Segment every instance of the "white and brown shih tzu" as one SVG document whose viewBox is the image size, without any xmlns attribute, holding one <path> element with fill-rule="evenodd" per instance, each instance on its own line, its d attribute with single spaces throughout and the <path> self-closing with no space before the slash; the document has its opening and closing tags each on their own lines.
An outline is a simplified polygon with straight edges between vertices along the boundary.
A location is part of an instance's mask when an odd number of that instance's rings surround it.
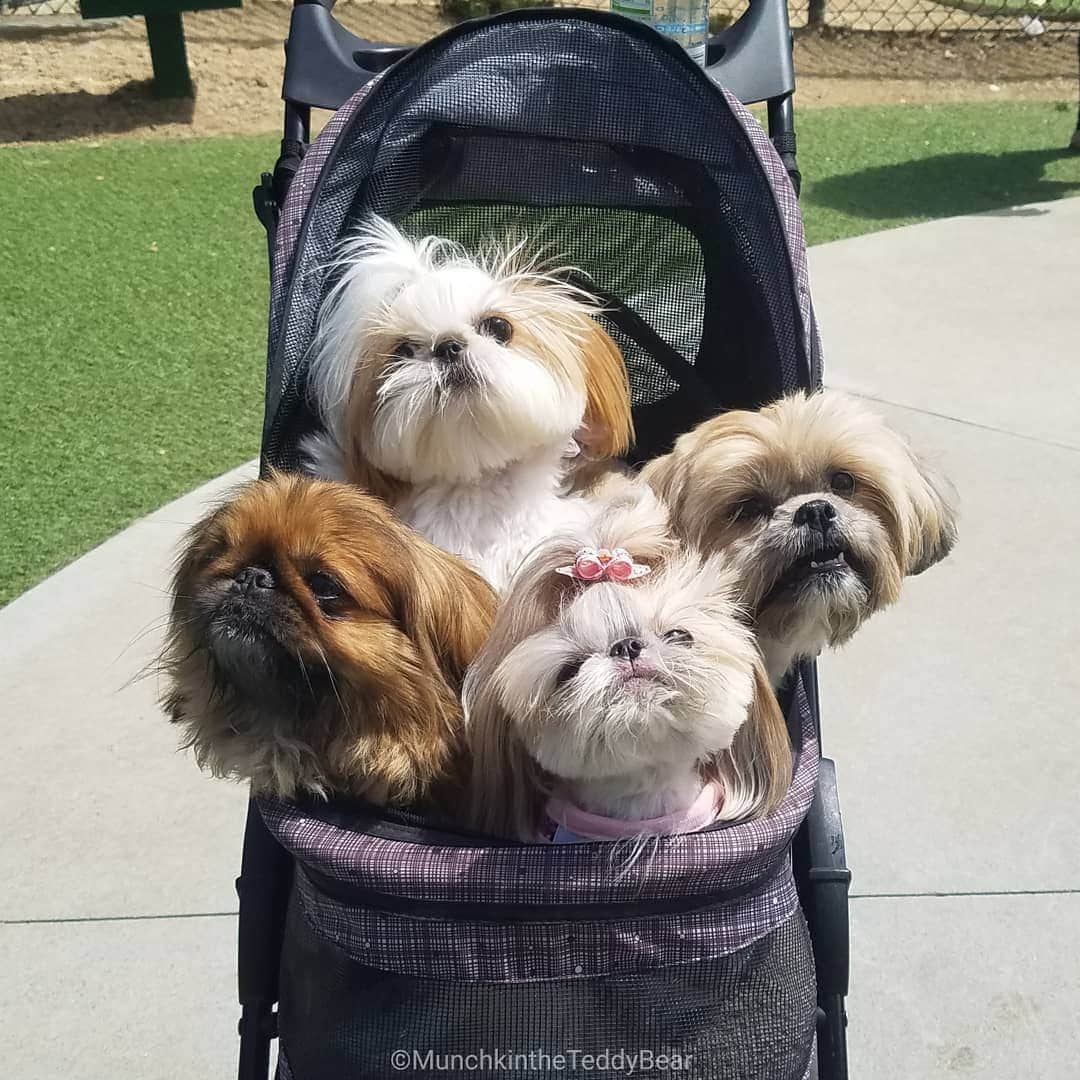
<svg viewBox="0 0 1080 1080">
<path fill-rule="evenodd" d="M 898 600 L 905 576 L 920 573 L 947 555 L 956 540 L 954 498 L 949 484 L 916 455 L 905 440 L 862 403 L 833 391 L 788 396 L 758 411 L 731 411 L 706 421 L 678 440 L 672 453 L 651 462 L 642 474 L 669 506 L 678 535 L 707 552 L 725 552 L 739 579 L 741 600 L 750 612 L 772 683 L 777 686 L 797 659 L 815 657 L 824 647 L 844 644 L 873 613 Z"/>
<path fill-rule="evenodd" d="M 597 311 L 589 296 L 553 272 L 541 272 L 519 245 L 478 258 L 438 236 L 412 241 L 389 222 L 376 218 L 363 225 L 339 250 L 338 277 L 321 309 L 309 373 L 309 392 L 326 428 L 304 444 L 308 469 L 318 475 L 349 480 L 384 498 L 405 520 L 433 542 L 471 562 L 499 589 L 534 543 L 553 528 L 580 520 L 582 499 L 570 493 L 575 454 L 588 463 L 613 457 L 628 449 L 632 436 L 628 379 L 619 349 L 594 318 Z"/>
<path fill-rule="evenodd" d="M 192 528 L 175 573 L 170 631 L 162 663 L 169 686 L 163 704 L 201 765 L 216 775 L 249 781 L 255 793 L 284 797 L 346 795 L 378 804 L 451 803 L 460 800 L 463 780 L 461 685 L 467 665 L 489 632 L 496 600 L 490 587 L 461 561 L 429 544 L 401 522 L 378 500 L 349 485 L 278 474 L 250 484 Z"/>
<path fill-rule="evenodd" d="M 765 676 L 751 631 L 735 612 L 732 576 L 722 557 L 703 558 L 672 543 L 662 506 L 646 494 L 605 508 L 587 530 L 552 537 L 537 547 L 516 575 L 498 614 L 492 635 L 470 668 L 464 691 L 468 740 L 473 758 L 471 823 L 482 831 L 529 841 L 551 838 L 558 842 L 633 839 L 695 831 L 713 822 L 761 816 L 779 803 L 791 779 L 791 751 L 783 718 Z"/>
</svg>

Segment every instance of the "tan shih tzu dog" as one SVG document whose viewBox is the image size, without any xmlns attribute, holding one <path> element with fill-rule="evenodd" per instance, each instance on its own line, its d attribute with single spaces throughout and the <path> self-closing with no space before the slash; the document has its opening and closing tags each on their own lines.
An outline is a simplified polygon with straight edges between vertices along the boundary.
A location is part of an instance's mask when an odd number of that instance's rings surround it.
<svg viewBox="0 0 1080 1080">
<path fill-rule="evenodd" d="M 468 739 L 473 756 L 472 823 L 483 832 L 530 841 L 552 838 L 555 842 L 633 839 L 695 831 L 714 822 L 758 817 L 779 804 L 791 780 L 791 751 L 784 721 L 765 675 L 751 631 L 735 612 L 732 575 L 722 556 L 702 558 L 671 540 L 664 509 L 648 492 L 613 500 L 586 529 L 552 537 L 538 546 L 515 576 L 497 617 L 492 635 L 470 669 L 464 691 Z"/>
<path fill-rule="evenodd" d="M 642 474 L 669 506 L 677 533 L 707 552 L 725 552 L 741 581 L 741 600 L 751 613 L 770 678 L 776 686 L 798 659 L 816 656 L 823 647 L 844 644 L 872 614 L 899 599 L 904 576 L 918 574 L 946 556 L 957 538 L 951 486 L 916 456 L 905 440 L 863 404 L 832 391 L 788 396 L 758 411 L 732 411 L 708 420 L 678 440 L 672 453 L 651 462 Z"/>
<path fill-rule="evenodd" d="M 250 484 L 192 529 L 176 570 L 170 631 L 163 660 L 169 687 L 163 703 L 199 762 L 215 775 L 250 781 L 254 793 L 283 796 L 343 794 L 382 804 L 409 804 L 432 798 L 439 805 L 459 798 L 462 781 L 460 688 L 466 667 L 488 633 L 494 615 L 495 595 L 477 574 L 400 523 L 380 501 L 349 485 L 277 474 Z"/>
<path fill-rule="evenodd" d="M 499 589 L 534 543 L 553 528 L 577 522 L 583 512 L 582 499 L 571 493 L 575 468 L 622 454 L 632 439 L 629 387 L 621 351 L 594 318 L 598 311 L 589 296 L 552 273 L 541 272 L 518 246 L 477 259 L 446 238 L 409 239 L 389 222 L 376 218 L 363 225 L 338 251 L 340 274 L 321 310 L 309 373 L 309 392 L 326 428 L 303 445 L 308 469 L 317 475 L 349 480 L 384 498 L 402 518 L 433 542 L 471 562 Z"/>
</svg>

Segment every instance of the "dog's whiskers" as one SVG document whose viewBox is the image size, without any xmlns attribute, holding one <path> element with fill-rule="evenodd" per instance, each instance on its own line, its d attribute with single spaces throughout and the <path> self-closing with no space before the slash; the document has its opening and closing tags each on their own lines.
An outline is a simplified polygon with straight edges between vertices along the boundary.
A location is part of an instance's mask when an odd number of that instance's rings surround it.
<svg viewBox="0 0 1080 1080">
<path fill-rule="evenodd" d="M 299 649 L 294 647 L 294 652 L 296 656 L 297 663 L 302 673 L 310 695 L 313 701 L 317 700 L 314 688 L 311 681 L 307 667 L 300 653 Z"/>
<path fill-rule="evenodd" d="M 339 692 L 334 674 L 329 664 L 324 648 L 320 643 L 316 642 L 315 646 L 326 671 L 334 695 L 342 715 L 346 716 L 347 710 Z"/>
</svg>

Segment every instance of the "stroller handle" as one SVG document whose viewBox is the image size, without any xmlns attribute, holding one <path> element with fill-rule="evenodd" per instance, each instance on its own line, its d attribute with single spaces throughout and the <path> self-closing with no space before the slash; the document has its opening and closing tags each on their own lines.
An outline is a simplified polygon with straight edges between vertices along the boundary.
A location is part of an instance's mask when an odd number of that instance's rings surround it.
<svg viewBox="0 0 1080 1080">
<path fill-rule="evenodd" d="M 253 194 L 256 215 L 263 224 L 272 249 L 279 213 L 290 185 L 310 141 L 311 108 L 337 110 L 364 85 L 417 48 L 413 45 L 379 43 L 363 39 L 344 28 L 331 14 L 336 0 L 294 0 L 288 39 L 285 44 L 286 62 L 281 96 L 285 104 L 281 153 L 273 173 L 264 173 Z M 734 24 L 708 40 L 706 73 L 745 104 L 767 101 L 769 134 L 798 195 L 802 180 L 797 166 L 792 99 L 795 83 L 787 0 L 748 0 L 748 7 Z"/>
<path fill-rule="evenodd" d="M 295 0 L 286 51 L 286 62 L 282 98 L 295 106 L 336 110 L 369 80 L 412 51 L 415 45 L 395 45 L 365 40 L 345 29 L 331 15 L 336 0 Z M 789 98 L 795 87 L 789 19 L 786 0 L 749 0 L 747 8 L 733 25 L 708 39 L 706 72 L 745 104 Z"/>
<path fill-rule="evenodd" d="M 335 110 L 371 79 L 413 50 L 414 45 L 394 45 L 369 41 L 351 33 L 331 16 L 335 0 L 294 0 L 289 33 L 285 46 L 286 59 L 282 98 L 294 106 Z"/>
</svg>

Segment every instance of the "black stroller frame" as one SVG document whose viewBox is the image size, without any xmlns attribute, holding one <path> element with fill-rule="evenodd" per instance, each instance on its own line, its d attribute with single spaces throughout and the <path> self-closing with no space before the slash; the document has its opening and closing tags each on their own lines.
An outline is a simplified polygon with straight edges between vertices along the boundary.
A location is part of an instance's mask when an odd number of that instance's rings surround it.
<svg viewBox="0 0 1080 1080">
<path fill-rule="evenodd" d="M 285 44 L 284 129 L 280 155 L 272 173 L 264 173 L 253 193 L 256 214 L 266 229 L 272 254 L 281 206 L 309 145 L 312 108 L 335 110 L 364 85 L 412 52 L 412 46 L 376 44 L 353 35 L 332 18 L 333 0 L 294 0 L 289 36 Z M 817 1075 L 823 1080 L 845 1080 L 847 1074 L 845 998 L 848 992 L 849 954 L 848 891 L 851 876 L 846 863 L 834 762 L 821 757 L 815 796 L 791 847 L 794 876 L 812 942 L 817 988 Z M 254 800 L 249 804 L 240 877 L 236 881 L 239 898 L 238 991 L 241 1006 L 239 1080 L 267 1080 L 271 1042 L 276 1036 L 280 960 L 294 860 L 270 833 Z M 786 0 L 750 0 L 748 9 L 736 23 L 708 41 L 706 72 L 745 104 L 767 103 L 768 133 L 797 194 L 799 184 L 792 100 L 795 84 Z M 816 668 L 809 663 L 801 673 L 816 731 L 821 734 Z"/>
</svg>

